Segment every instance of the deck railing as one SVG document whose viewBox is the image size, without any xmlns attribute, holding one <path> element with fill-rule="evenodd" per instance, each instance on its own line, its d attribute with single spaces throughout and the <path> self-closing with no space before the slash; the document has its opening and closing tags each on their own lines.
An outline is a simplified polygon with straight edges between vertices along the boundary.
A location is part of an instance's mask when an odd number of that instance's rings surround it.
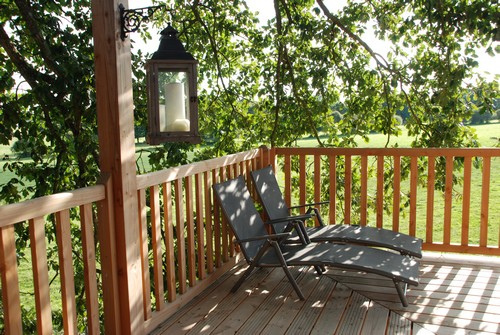
<svg viewBox="0 0 500 335">
<path fill-rule="evenodd" d="M 95 227 L 94 217 L 98 214 L 98 221 L 106 222 L 110 215 L 109 211 L 112 195 L 112 186 L 110 178 L 103 178 L 103 184 L 72 191 L 46 196 L 14 204 L 0 206 L 0 269 L 3 317 L 3 329 L 6 334 L 22 334 L 21 300 L 27 295 L 20 293 L 19 272 L 15 231 L 16 225 L 29 225 L 29 242 L 33 280 L 37 334 L 51 334 L 61 329 L 54 329 L 51 301 L 50 277 L 59 277 L 61 292 L 59 304 L 62 308 L 63 330 L 65 334 L 77 334 L 77 317 L 84 318 L 87 334 L 99 334 L 102 326 L 100 316 L 104 313 L 105 323 L 112 333 L 119 317 L 119 298 L 117 292 L 116 242 L 114 228 L 102 224 Z M 250 151 L 143 175 L 137 177 L 139 208 L 139 221 L 141 236 L 136 237 L 141 245 L 142 255 L 144 330 L 149 332 L 159 325 L 166 317 L 174 312 L 231 268 L 236 263 L 235 246 L 231 242 L 231 233 L 222 219 L 220 211 L 214 203 L 211 184 L 241 175 L 248 177 L 250 171 L 263 165 L 259 158 L 261 150 L 255 149 Z M 82 249 L 86 308 L 85 315 L 77 315 L 76 308 L 74 258 L 74 248 Z M 56 228 L 59 275 L 49 274 L 47 251 L 51 242 L 47 241 L 45 232 L 53 217 Z M 70 228 L 80 224 L 81 239 L 75 239 Z M 99 294 L 103 291 L 104 306 L 99 304 Z M 93 239 L 97 232 L 98 240 Z"/>
<path fill-rule="evenodd" d="M 499 187 L 500 180 L 491 180 L 491 171 L 500 167 L 500 149 L 388 149 L 263 148 L 138 176 L 137 183 L 140 234 L 136 242 L 141 246 L 142 282 L 137 287 L 142 289 L 144 331 L 148 333 L 232 267 L 238 259 L 230 232 L 214 199 L 211 185 L 243 174 L 249 182 L 249 172 L 268 164 L 274 165 L 286 198 L 290 204 L 322 199 L 325 193 L 330 199 L 330 205 L 323 209 L 330 223 L 367 224 L 401 231 L 424 238 L 424 248 L 429 250 L 500 255 L 499 221 L 490 215 L 498 199 L 491 198 L 491 190 Z M 101 208 L 98 219 L 106 215 L 104 203 L 111 203 L 111 183 L 108 179 L 100 185 L 0 207 L 0 271 L 5 330 L 10 334 L 21 333 L 21 314 L 15 226 L 28 224 L 29 228 L 38 334 L 53 333 L 45 230 L 49 215 L 53 215 L 56 226 L 57 245 L 60 274 L 63 324 L 65 333 L 76 333 L 76 317 L 85 317 L 89 334 L 100 333 L 99 315 L 104 314 L 105 318 L 118 318 L 119 297 L 112 285 L 116 285 L 116 252 L 113 228 L 98 224 L 98 241 L 94 241 L 94 208 Z M 80 243 L 84 263 L 86 316 L 76 316 L 73 260 L 75 243 Z M 72 235 L 69 227 L 80 224 L 81 242 Z M 97 303 L 100 290 L 116 293 L 104 295 L 104 308 Z M 453 172 L 453 164 L 463 165 L 463 173 Z M 474 216 L 479 216 L 477 232 L 472 229 Z M 442 179 L 444 192 L 435 189 L 435 184 Z M 463 195 L 457 210 L 455 192 Z M 473 198 L 479 198 L 479 209 L 472 208 Z M 442 211 L 442 219 L 435 220 L 436 211 Z M 409 176 L 404 175 L 406 163 L 409 167 Z M 462 183 L 453 183 L 460 176 Z M 472 168 L 476 163 L 481 169 Z M 408 208 L 402 205 L 407 200 Z"/>
<path fill-rule="evenodd" d="M 49 215 L 55 216 L 55 224 L 60 286 L 63 328 L 65 334 L 77 334 L 77 318 L 73 261 L 74 257 L 73 251 L 75 240 L 71 230 L 72 220 L 80 221 L 82 258 L 84 265 L 84 278 L 86 309 L 87 334 L 99 334 L 100 316 L 98 298 L 98 285 L 94 233 L 93 204 L 98 204 L 105 199 L 105 188 L 102 184 L 72 191 L 42 197 L 15 204 L 0 206 L 0 268 L 3 315 L 3 323 L 5 334 L 22 334 L 21 300 L 15 230 L 15 225 L 29 225 L 29 244 L 31 251 L 31 265 L 33 277 L 34 297 L 36 312 L 36 326 L 38 334 L 52 334 L 55 330 L 53 326 L 47 249 L 48 243 L 45 233 Z M 70 211 L 77 216 L 70 219 Z"/>
<path fill-rule="evenodd" d="M 156 328 L 166 317 L 174 312 L 235 265 L 237 259 L 230 231 L 215 202 L 211 185 L 243 174 L 249 180 L 249 172 L 264 165 L 259 158 L 261 150 L 257 149 L 246 152 L 138 176 L 137 180 L 138 190 L 143 276 L 143 306 L 146 332 Z"/>
<path fill-rule="evenodd" d="M 500 180 L 491 180 L 491 171 L 500 171 L 500 148 L 467 148 L 463 149 L 441 148 L 424 149 L 410 148 L 387 148 L 383 149 L 363 148 L 273 148 L 268 154 L 275 167 L 283 176 L 283 185 L 285 197 L 289 204 L 295 202 L 305 203 L 309 199 L 318 202 L 322 199 L 321 189 L 329 196 L 330 203 L 326 211 L 331 225 L 337 223 L 371 225 L 404 232 L 424 239 L 424 250 L 493 255 L 500 255 L 500 218 L 497 209 L 490 219 L 491 209 L 496 209 L 499 199 L 490 199 L 491 190 L 500 188 Z M 404 182 L 404 164 L 409 166 L 409 174 Z M 402 204 L 403 196 L 409 204 L 408 211 Z M 454 172 L 454 164 L 463 167 Z M 294 197 L 294 180 L 298 194 Z M 473 228 L 472 221 L 479 222 Z M 291 172 L 298 169 L 298 173 Z"/>
</svg>

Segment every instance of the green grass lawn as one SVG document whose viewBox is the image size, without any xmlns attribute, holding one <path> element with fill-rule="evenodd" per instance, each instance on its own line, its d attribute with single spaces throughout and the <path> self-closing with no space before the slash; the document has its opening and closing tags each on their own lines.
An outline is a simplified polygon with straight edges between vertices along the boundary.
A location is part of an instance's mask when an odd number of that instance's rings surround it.
<svg viewBox="0 0 500 335">
<path fill-rule="evenodd" d="M 500 145 L 500 122 L 497 120 L 488 124 L 471 126 L 475 131 L 478 138 L 479 145 L 482 147 L 494 147 Z M 386 146 L 387 140 L 387 135 L 379 134 L 368 134 L 369 141 L 367 142 L 359 137 L 357 138 L 356 142 L 359 147 L 381 148 Z M 390 136 L 388 148 L 389 147 L 397 146 L 402 148 L 411 147 L 412 138 L 407 135 L 406 129 L 403 129 L 401 136 Z M 297 141 L 297 147 L 317 147 L 317 141 L 310 137 Z"/>
</svg>

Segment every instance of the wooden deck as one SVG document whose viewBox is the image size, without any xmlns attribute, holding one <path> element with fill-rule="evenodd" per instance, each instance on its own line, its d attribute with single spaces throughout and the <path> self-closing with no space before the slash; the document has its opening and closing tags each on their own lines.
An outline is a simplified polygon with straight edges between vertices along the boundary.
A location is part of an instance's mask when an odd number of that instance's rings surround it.
<svg viewBox="0 0 500 335">
<path fill-rule="evenodd" d="M 219 280 L 162 324 L 153 334 L 228 334 L 232 333 L 245 334 L 431 334 L 500 334 L 500 259 L 457 255 L 453 257 L 426 253 L 421 264 L 421 278 L 419 287 L 411 287 L 408 292 L 410 307 L 402 308 L 391 281 L 377 276 L 329 269 L 325 275 L 318 277 L 312 269 L 292 269 L 307 300 L 300 302 L 281 269 L 262 269 L 252 275 L 235 294 L 229 292 L 245 265 L 241 264 Z"/>
</svg>

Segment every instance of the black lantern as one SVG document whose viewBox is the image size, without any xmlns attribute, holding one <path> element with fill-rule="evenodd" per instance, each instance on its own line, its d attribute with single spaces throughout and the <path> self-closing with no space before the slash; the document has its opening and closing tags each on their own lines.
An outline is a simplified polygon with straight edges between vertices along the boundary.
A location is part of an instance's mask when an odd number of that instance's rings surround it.
<svg viewBox="0 0 500 335">
<path fill-rule="evenodd" d="M 181 142 L 200 143 L 201 141 L 198 131 L 197 61 L 191 54 L 187 52 L 177 36 L 178 32 L 169 24 L 161 33 L 160 47 L 146 63 L 148 102 L 148 121 L 149 125 L 147 139 L 148 144 L 159 144 L 165 142 Z"/>
</svg>

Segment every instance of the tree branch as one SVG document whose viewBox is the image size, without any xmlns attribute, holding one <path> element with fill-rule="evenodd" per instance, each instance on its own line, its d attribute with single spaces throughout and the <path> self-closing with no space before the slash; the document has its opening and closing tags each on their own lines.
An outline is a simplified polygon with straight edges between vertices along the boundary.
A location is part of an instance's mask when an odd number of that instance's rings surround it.
<svg viewBox="0 0 500 335">
<path fill-rule="evenodd" d="M 219 80 L 220 80 L 223 87 L 225 93 L 228 97 L 233 113 L 240 114 L 237 110 L 232 101 L 222 75 L 222 66 L 219 57 L 219 52 L 216 41 L 213 35 L 211 34 L 209 29 L 201 17 L 198 9 L 199 1 L 195 1 L 193 5 L 192 4 L 192 9 L 196 19 L 201 25 L 207 34 L 213 52 L 217 70 Z"/>
<path fill-rule="evenodd" d="M 33 10 L 30 5 L 28 1 L 22 0 L 15 0 L 15 2 L 20 11 L 21 15 L 26 23 L 26 26 L 31 34 L 35 42 L 40 49 L 41 55 L 44 60 L 45 65 L 57 75 L 61 77 L 62 73 L 60 68 L 54 60 L 54 57 L 47 42 L 41 34 L 38 24 L 33 14 Z"/>
<path fill-rule="evenodd" d="M 18 52 L 17 48 L 13 45 L 8 35 L 4 29 L 3 23 L 0 27 L 0 45 L 5 51 L 9 57 L 16 67 L 19 72 L 32 88 L 36 87 L 37 83 L 40 79 L 49 83 L 54 83 L 54 80 L 49 76 L 41 73 L 33 69 L 25 60 L 22 55 Z"/>
<path fill-rule="evenodd" d="M 383 69 L 396 76 L 400 84 L 400 88 L 407 102 L 410 112 L 421 129 L 430 136 L 424 124 L 418 117 L 414 111 L 412 107 L 411 102 L 407 93 L 403 88 L 403 84 L 407 84 L 411 85 L 411 81 L 406 79 L 401 73 L 401 72 L 395 69 L 390 67 L 389 62 L 381 55 L 373 51 L 370 46 L 343 24 L 336 16 L 332 14 L 324 4 L 323 0 L 315 0 L 321 8 L 326 17 L 335 25 L 340 29 L 352 39 L 361 45 L 370 55 L 375 61 L 379 67 Z"/>
<path fill-rule="evenodd" d="M 322 10 L 325 15 L 334 25 L 338 27 L 346 34 L 352 39 L 359 43 L 381 67 L 388 71 L 393 72 L 391 68 L 387 66 L 388 62 L 379 54 L 375 53 L 368 44 L 364 41 L 357 35 L 354 33 L 341 22 L 340 19 L 331 13 L 322 0 L 316 0 L 316 1 Z M 383 63 L 379 58 L 379 57 L 385 61 Z"/>
<path fill-rule="evenodd" d="M 281 107 L 281 99 L 282 73 L 281 69 L 282 63 L 283 46 L 282 41 L 278 38 L 278 58 L 276 66 L 275 94 L 274 122 L 274 124 L 270 139 L 271 147 L 275 146 L 277 132 L 279 124 L 279 115 Z M 279 0 L 274 0 L 274 7 L 276 15 L 276 23 L 278 37 L 282 35 L 282 20 L 281 13 L 279 7 Z"/>
<path fill-rule="evenodd" d="M 288 54 L 287 48 L 285 46 L 284 51 L 284 57 L 289 68 L 291 79 L 293 93 L 295 97 L 301 106 L 304 112 L 306 113 L 310 128 L 319 145 L 322 147 L 324 146 L 320 138 L 316 128 L 316 124 L 315 124 L 311 114 L 311 111 L 306 104 L 298 91 L 296 82 L 295 77 L 295 73 L 293 68 L 293 64 Z"/>
<path fill-rule="evenodd" d="M 11 41 L 5 30 L 3 25 L 0 25 L 0 44 L 6 52 L 10 59 L 14 64 L 19 72 L 32 88 L 34 94 L 37 98 L 42 108 L 46 125 L 48 129 L 53 135 L 57 142 L 60 146 L 60 150 L 63 151 L 67 150 L 67 146 L 60 136 L 60 131 L 54 125 L 50 117 L 50 104 L 54 105 L 54 101 L 58 100 L 51 96 L 46 96 L 51 94 L 46 91 L 42 94 L 42 90 L 37 90 L 35 89 L 39 84 L 40 79 L 49 84 L 55 81 L 49 76 L 41 73 L 33 69 L 23 58 Z M 60 106 L 54 106 L 62 111 L 65 110 Z"/>
</svg>

